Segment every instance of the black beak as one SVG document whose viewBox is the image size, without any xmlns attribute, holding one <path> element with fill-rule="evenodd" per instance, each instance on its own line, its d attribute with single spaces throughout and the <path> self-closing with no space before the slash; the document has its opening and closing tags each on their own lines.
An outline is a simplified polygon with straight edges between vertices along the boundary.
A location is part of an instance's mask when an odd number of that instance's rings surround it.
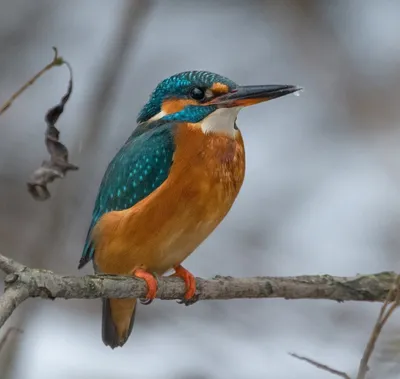
<svg viewBox="0 0 400 379">
<path fill-rule="evenodd" d="M 217 105 L 222 107 L 226 107 L 247 106 L 270 100 L 278 98 L 301 90 L 301 87 L 290 85 L 257 85 L 253 86 L 240 86 L 234 89 L 230 92 L 217 97 L 209 102 L 210 105 Z"/>
</svg>

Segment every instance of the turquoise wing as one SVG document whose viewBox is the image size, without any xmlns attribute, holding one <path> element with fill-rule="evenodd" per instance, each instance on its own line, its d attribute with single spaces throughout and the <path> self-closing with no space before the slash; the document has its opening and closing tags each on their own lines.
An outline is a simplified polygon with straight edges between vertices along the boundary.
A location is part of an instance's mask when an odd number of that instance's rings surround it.
<svg viewBox="0 0 400 379">
<path fill-rule="evenodd" d="M 149 195 L 167 179 L 173 160 L 173 154 L 175 149 L 174 138 L 175 123 L 158 121 L 151 124 L 139 126 L 109 164 L 100 186 L 93 212 L 91 222 L 78 268 L 82 267 L 93 258 L 95 251 L 91 236 L 91 232 L 101 216 L 108 212 L 113 211 L 123 210 L 131 207 Z"/>
</svg>

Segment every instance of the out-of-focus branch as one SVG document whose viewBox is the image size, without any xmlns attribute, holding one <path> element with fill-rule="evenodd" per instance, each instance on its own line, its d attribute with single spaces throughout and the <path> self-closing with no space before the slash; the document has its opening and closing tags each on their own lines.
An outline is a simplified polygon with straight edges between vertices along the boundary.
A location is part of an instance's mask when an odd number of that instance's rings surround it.
<svg viewBox="0 0 400 379">
<path fill-rule="evenodd" d="M 154 0 L 126 0 L 118 24 L 118 28 L 113 37 L 109 49 L 105 55 L 107 58 L 101 64 L 96 75 L 98 81 L 94 87 L 94 93 L 91 107 L 89 107 L 89 114 L 85 129 L 87 133 L 80 145 L 89 147 L 96 146 L 95 141 L 110 126 L 110 122 L 107 116 L 116 94 L 116 91 L 124 73 L 124 69 L 129 61 L 127 57 L 135 46 L 141 34 L 141 30 L 145 24 L 146 18 L 154 4 Z"/>
<path fill-rule="evenodd" d="M 316 299 L 326 299 L 338 301 L 385 301 L 391 289 L 396 273 L 382 272 L 382 273 L 352 277 L 337 277 L 325 275 L 321 276 L 269 277 L 238 278 L 218 276 L 208 280 L 196 278 L 197 289 L 195 300 L 254 298 Z M 50 271 L 25 267 L 0 254 L 0 269 L 9 274 L 5 277 L 6 291 L 0 301 L 0 328 L 12 313 L 16 306 L 28 297 L 76 299 L 111 298 L 144 298 L 148 290 L 143 280 L 125 276 L 97 275 L 78 277 L 58 275 Z M 181 279 L 173 277 L 158 277 L 158 285 L 157 298 L 168 300 L 184 298 L 185 286 Z"/>
<path fill-rule="evenodd" d="M 4 334 L 0 340 L 0 354 L 6 344 L 11 334 L 15 332 L 16 333 L 23 333 L 23 331 L 21 329 L 13 327 L 11 327 L 7 329 L 7 330 Z"/>
</svg>

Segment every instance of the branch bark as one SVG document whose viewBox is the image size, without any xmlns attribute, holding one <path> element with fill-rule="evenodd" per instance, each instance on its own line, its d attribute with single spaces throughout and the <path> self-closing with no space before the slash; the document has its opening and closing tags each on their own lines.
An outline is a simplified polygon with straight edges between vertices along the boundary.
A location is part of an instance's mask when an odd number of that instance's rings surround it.
<svg viewBox="0 0 400 379">
<path fill-rule="evenodd" d="M 196 278 L 196 300 L 254 298 L 314 299 L 326 299 L 340 302 L 347 301 L 361 301 L 382 302 L 386 300 L 397 274 L 390 272 L 383 272 L 375 274 L 341 277 L 325 275 L 314 275 L 290 277 L 267 277 L 235 278 L 227 276 L 217 276 L 211 279 Z M 146 282 L 132 277 L 112 275 L 91 275 L 80 277 L 59 275 L 47 270 L 39 269 L 31 269 L 0 254 L 0 269 L 8 274 L 5 279 L 5 292 L 0 299 L 0 328 L 19 304 L 29 297 L 77 299 L 112 298 L 144 298 L 147 291 Z M 157 298 L 167 300 L 182 299 L 185 292 L 185 286 L 181 279 L 174 277 L 158 277 L 158 285 Z"/>
<path fill-rule="evenodd" d="M 25 266 L 1 254 L 0 255 L 0 269 L 7 274 L 16 273 L 14 272 L 22 271 L 26 268 Z"/>
<path fill-rule="evenodd" d="M 11 315 L 16 308 L 18 306 L 25 300 L 29 297 L 29 290 L 24 286 L 16 285 L 18 286 L 7 288 L 4 293 L 0 298 L 0 327 L 2 327 L 7 320 Z"/>
</svg>

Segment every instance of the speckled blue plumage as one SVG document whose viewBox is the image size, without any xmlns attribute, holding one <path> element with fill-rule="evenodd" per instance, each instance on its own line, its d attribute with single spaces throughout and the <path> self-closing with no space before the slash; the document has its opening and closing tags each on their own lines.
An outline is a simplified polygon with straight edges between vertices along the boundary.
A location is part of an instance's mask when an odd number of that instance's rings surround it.
<svg viewBox="0 0 400 379">
<path fill-rule="evenodd" d="M 147 104 L 143 108 L 139 114 L 137 120 L 138 123 L 146 121 L 161 111 L 162 101 L 169 98 L 178 98 L 187 97 L 191 88 L 195 87 L 206 88 L 210 88 L 215 82 L 226 84 L 230 90 L 231 89 L 237 87 L 237 84 L 227 78 L 217 74 L 205 71 L 187 71 L 171 76 L 160 83 L 153 92 Z"/>
<path fill-rule="evenodd" d="M 110 163 L 101 183 L 92 216 L 92 221 L 88 233 L 79 267 L 80 268 L 93 258 L 94 248 L 91 238 L 91 233 L 93 228 L 103 214 L 112 211 L 128 209 L 150 194 L 164 182 L 168 176 L 175 147 L 173 135 L 174 135 L 175 123 L 163 120 L 150 124 L 145 128 L 138 127 Z"/>
</svg>

